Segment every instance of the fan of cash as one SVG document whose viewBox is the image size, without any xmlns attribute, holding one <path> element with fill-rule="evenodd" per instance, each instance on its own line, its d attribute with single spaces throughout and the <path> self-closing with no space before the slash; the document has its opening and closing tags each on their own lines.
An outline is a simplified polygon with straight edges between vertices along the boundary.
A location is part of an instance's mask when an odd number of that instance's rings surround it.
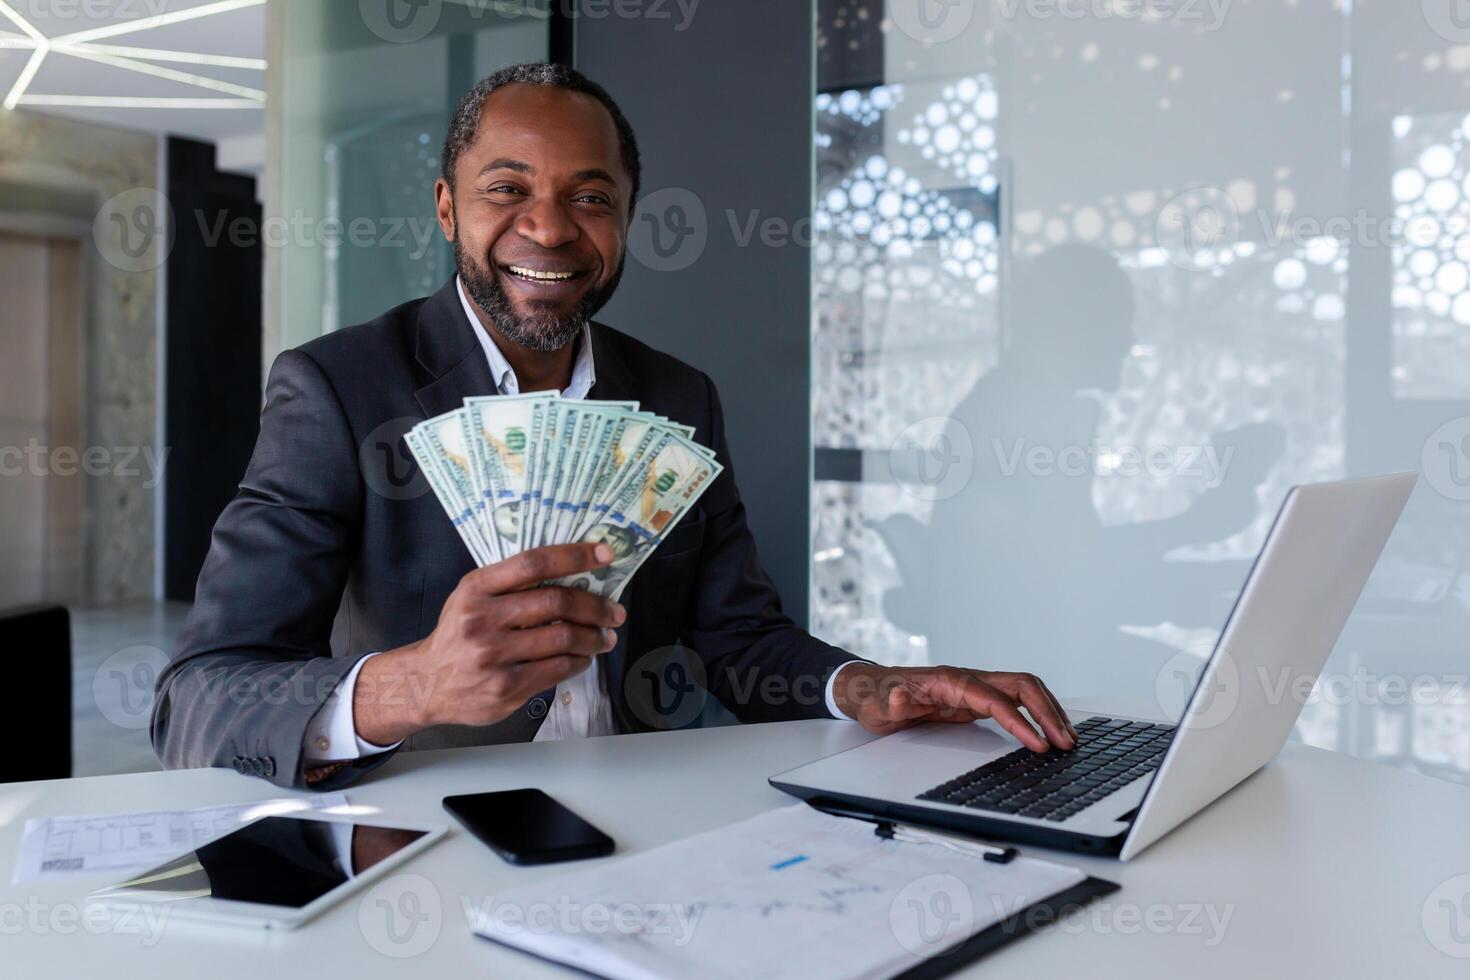
<svg viewBox="0 0 1470 980">
<path fill-rule="evenodd" d="M 693 441 L 693 428 L 638 409 L 638 403 L 565 399 L 552 393 L 465 398 L 464 407 L 417 424 L 404 439 L 470 553 L 481 567 L 531 548 L 570 542 L 607 542 L 615 555 L 610 565 L 556 581 L 616 600 L 638 568 L 723 469 L 711 450 Z"/>
</svg>

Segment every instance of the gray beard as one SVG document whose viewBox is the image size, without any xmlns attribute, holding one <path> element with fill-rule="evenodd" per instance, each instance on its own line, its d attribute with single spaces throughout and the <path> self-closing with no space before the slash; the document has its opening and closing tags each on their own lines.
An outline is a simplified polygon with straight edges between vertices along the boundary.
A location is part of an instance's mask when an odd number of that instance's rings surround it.
<svg viewBox="0 0 1470 980">
<path fill-rule="evenodd" d="M 622 275 L 622 263 L 613 278 L 605 287 L 588 289 L 571 315 L 558 315 L 550 311 L 525 315 L 518 313 L 492 268 L 481 269 L 464 250 L 461 242 L 457 239 L 454 244 L 456 267 L 467 292 L 476 305 L 489 316 L 498 333 L 507 340 L 521 347 L 538 352 L 554 352 L 571 343 L 612 295 Z"/>
</svg>

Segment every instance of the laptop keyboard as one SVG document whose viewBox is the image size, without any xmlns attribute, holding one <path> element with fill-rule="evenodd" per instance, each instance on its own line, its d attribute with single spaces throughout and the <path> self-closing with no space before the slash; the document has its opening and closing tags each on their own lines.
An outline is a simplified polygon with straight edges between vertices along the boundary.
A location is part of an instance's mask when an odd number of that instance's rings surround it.
<svg viewBox="0 0 1470 980">
<path fill-rule="evenodd" d="M 918 799 L 1054 821 L 1063 821 L 1095 802 L 1157 769 L 1173 736 L 1175 726 L 1092 717 L 1076 725 L 1077 743 L 1075 750 L 1035 753 L 1024 747 L 961 775 L 919 795 Z"/>
</svg>

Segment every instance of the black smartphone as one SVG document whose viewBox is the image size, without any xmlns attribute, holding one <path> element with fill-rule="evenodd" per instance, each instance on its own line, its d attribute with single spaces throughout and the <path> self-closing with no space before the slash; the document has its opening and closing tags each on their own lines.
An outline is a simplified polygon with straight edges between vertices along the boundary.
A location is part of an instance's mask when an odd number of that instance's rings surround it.
<svg viewBox="0 0 1470 980">
<path fill-rule="evenodd" d="M 610 837 L 539 789 L 529 788 L 445 797 L 442 804 L 464 827 L 506 861 L 522 865 L 542 864 L 604 856 L 614 852 L 614 842 Z"/>
</svg>

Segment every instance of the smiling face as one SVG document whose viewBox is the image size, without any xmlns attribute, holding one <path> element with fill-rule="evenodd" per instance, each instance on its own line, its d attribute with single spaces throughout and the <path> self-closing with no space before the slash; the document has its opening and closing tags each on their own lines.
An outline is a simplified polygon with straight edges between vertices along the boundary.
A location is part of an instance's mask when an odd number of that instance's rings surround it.
<svg viewBox="0 0 1470 980">
<path fill-rule="evenodd" d="M 617 131 L 609 112 L 591 96 L 545 85 L 512 84 L 494 90 L 485 100 L 475 140 L 456 160 L 453 192 L 441 177 L 436 186 L 438 217 L 446 236 L 454 242 L 457 266 L 468 294 L 506 340 L 536 351 L 555 351 L 574 340 L 584 324 L 610 298 L 622 273 L 632 182 L 621 161 Z"/>
</svg>

